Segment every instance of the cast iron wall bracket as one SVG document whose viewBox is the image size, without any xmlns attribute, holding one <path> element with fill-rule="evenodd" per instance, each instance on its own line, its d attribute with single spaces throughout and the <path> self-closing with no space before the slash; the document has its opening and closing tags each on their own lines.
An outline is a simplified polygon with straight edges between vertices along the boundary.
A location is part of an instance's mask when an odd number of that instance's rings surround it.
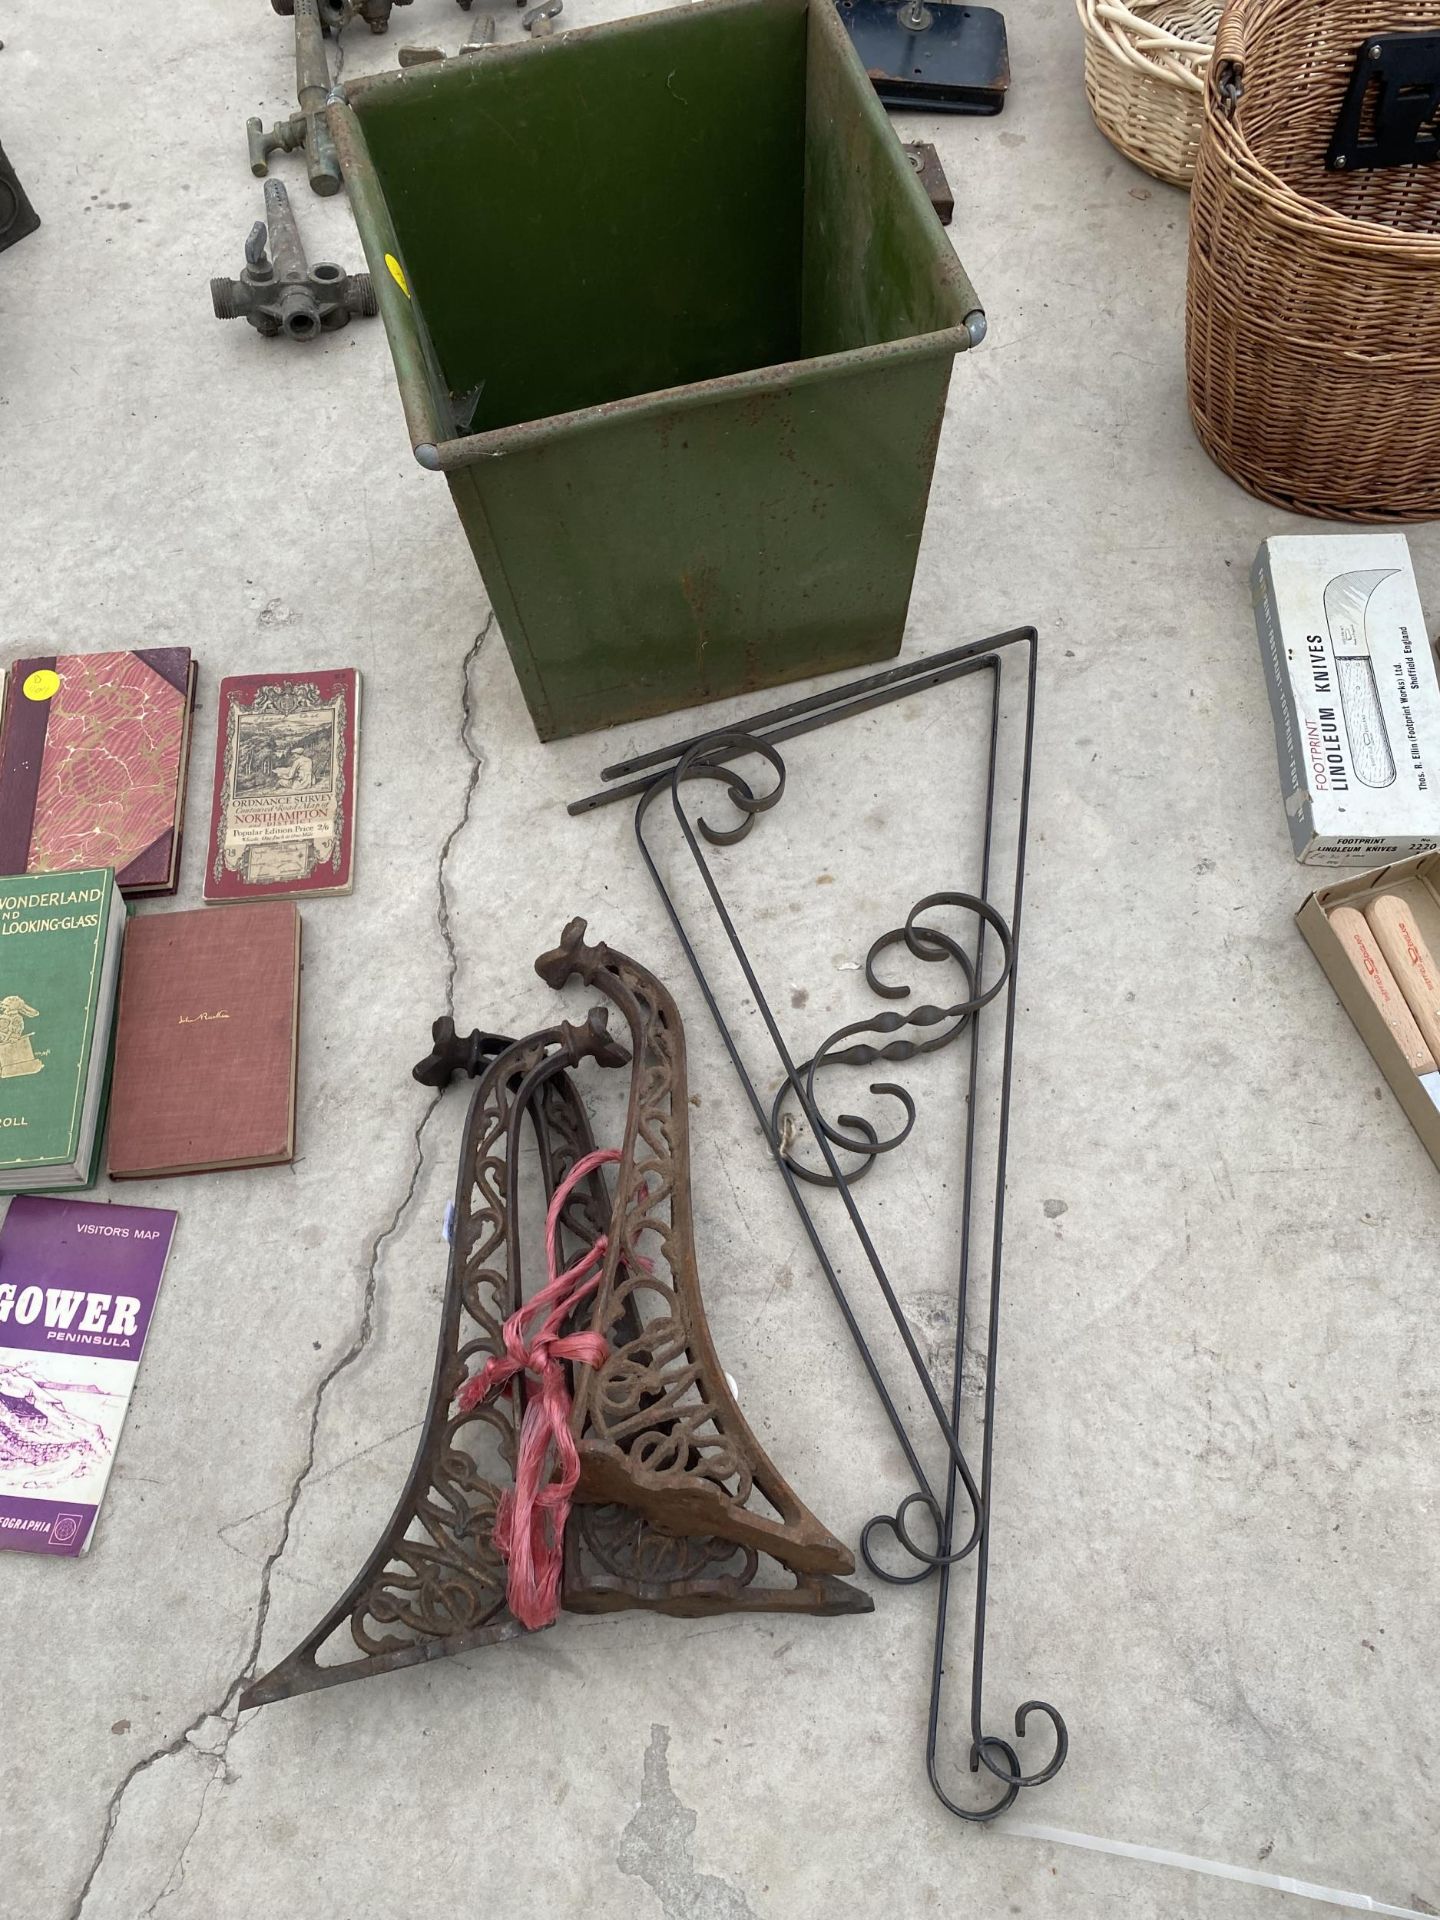
<svg viewBox="0 0 1440 1920">
<path fill-rule="evenodd" d="M 688 1136 L 673 1116 L 687 1113 L 682 1032 L 663 988 L 632 961 L 579 943 L 584 923 L 572 923 L 557 949 L 537 964 L 551 981 L 593 966 L 603 988 L 625 1006 L 637 1042 L 619 1188 L 612 1202 L 601 1170 L 573 1191 L 560 1219 L 566 1258 L 607 1232 L 615 1254 L 585 1315 L 589 1327 L 607 1334 L 612 1353 L 598 1370 L 576 1368 L 575 1421 L 583 1472 L 566 1535 L 562 1607 L 577 1614 L 639 1609 L 690 1618 L 745 1610 L 834 1616 L 871 1611 L 871 1597 L 834 1576 L 853 1569 L 853 1557 L 801 1504 L 759 1446 L 728 1389 L 705 1322 L 689 1235 Z M 432 1051 L 413 1071 L 421 1083 L 441 1088 L 458 1072 L 478 1078 L 463 1137 L 445 1301 L 422 1438 L 393 1516 L 351 1585 L 288 1656 L 244 1691 L 242 1709 L 509 1639 L 525 1631 L 506 1605 L 506 1568 L 491 1539 L 499 1498 L 515 1471 L 519 1411 L 503 1396 L 460 1414 L 454 1402 L 462 1382 L 503 1348 L 503 1324 L 524 1297 L 519 1223 L 522 1133 L 534 1132 L 547 1200 L 595 1143 L 571 1072 L 584 1059 L 615 1068 L 632 1058 L 608 1032 L 606 1008 L 595 1008 L 582 1026 L 564 1023 L 515 1042 L 480 1032 L 461 1038 L 448 1017 L 434 1022 Z M 619 1247 L 645 1268 L 621 1270 Z M 662 1133 L 671 1144 L 657 1157 L 653 1143 Z"/>
</svg>

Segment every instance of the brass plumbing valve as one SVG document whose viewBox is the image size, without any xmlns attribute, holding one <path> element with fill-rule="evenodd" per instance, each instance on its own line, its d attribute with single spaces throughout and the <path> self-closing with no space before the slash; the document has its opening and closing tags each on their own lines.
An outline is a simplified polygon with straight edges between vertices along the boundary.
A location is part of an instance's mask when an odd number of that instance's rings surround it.
<svg viewBox="0 0 1440 1920">
<path fill-rule="evenodd" d="M 346 325 L 352 317 L 371 317 L 378 311 L 374 289 L 369 274 L 347 274 L 334 263 L 308 264 L 285 186 L 268 179 L 264 189 L 270 251 L 266 252 L 267 224 L 257 221 L 245 243 L 246 264 L 239 279 L 213 278 L 210 284 L 215 316 L 222 319 L 242 317 L 267 338 L 283 333 L 296 340 L 308 340 Z"/>
</svg>

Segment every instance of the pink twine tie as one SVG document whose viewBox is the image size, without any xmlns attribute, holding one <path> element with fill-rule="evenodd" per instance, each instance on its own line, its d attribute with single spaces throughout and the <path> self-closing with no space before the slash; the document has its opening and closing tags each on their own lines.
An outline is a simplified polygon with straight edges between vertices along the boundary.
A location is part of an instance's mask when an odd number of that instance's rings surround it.
<svg viewBox="0 0 1440 1920">
<path fill-rule="evenodd" d="M 456 1400 L 460 1412 L 468 1412 L 522 1373 L 539 1384 L 527 1397 L 521 1424 L 515 1487 L 500 1497 L 493 1532 L 495 1547 L 508 1564 L 507 1600 L 514 1617 L 532 1631 L 552 1624 L 558 1613 L 565 1527 L 579 1475 L 579 1454 L 570 1431 L 571 1402 L 565 1362 L 598 1365 L 610 1351 L 605 1336 L 590 1331 L 563 1336 L 560 1331 L 577 1306 L 598 1287 L 609 1240 L 603 1233 L 567 1271 L 557 1274 L 560 1217 L 573 1189 L 599 1167 L 622 1158 L 616 1149 L 592 1151 L 574 1165 L 549 1202 L 546 1224 L 548 1284 L 503 1323 L 504 1357 L 494 1356 L 462 1385 Z M 539 1313 L 544 1317 L 527 1340 L 525 1326 Z"/>
</svg>

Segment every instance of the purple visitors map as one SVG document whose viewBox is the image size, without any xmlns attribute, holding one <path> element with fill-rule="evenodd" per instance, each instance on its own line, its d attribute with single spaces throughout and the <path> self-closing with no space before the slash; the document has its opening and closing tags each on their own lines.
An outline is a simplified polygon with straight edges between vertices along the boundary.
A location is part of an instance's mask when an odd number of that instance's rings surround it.
<svg viewBox="0 0 1440 1920">
<path fill-rule="evenodd" d="M 177 1220 L 172 1211 L 21 1195 L 12 1201 L 0 1232 L 0 1548 L 76 1557 L 86 1550 L 111 1467 Z"/>
</svg>

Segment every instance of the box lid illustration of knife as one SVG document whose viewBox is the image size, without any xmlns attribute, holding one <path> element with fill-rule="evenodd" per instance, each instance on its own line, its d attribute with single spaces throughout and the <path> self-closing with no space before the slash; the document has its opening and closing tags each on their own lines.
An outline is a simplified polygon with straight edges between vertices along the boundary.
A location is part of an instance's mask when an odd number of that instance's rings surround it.
<svg viewBox="0 0 1440 1920">
<path fill-rule="evenodd" d="M 1381 705 L 1366 625 L 1368 604 L 1376 588 L 1399 570 L 1390 568 L 1349 572 L 1333 577 L 1324 588 L 1323 603 L 1335 666 L 1339 698 L 1350 743 L 1352 769 L 1359 782 L 1376 789 L 1391 785 L 1397 774 Z"/>
</svg>

